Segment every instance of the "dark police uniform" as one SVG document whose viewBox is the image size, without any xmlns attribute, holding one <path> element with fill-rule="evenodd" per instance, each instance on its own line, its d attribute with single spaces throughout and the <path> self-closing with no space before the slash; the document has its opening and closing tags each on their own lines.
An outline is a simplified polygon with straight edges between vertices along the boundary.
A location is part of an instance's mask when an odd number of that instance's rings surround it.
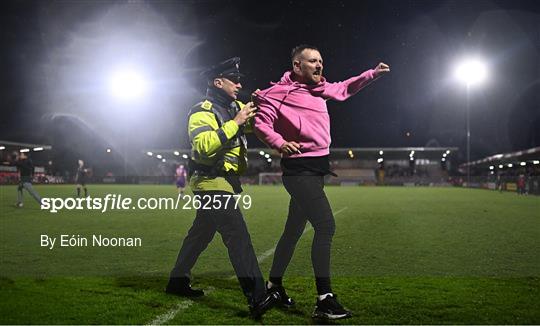
<svg viewBox="0 0 540 326">
<path fill-rule="evenodd" d="M 279 299 L 279 295 L 272 293 L 267 294 L 264 282 L 241 210 L 224 197 L 242 192 L 239 177 L 247 167 L 247 145 L 244 133 L 249 126 L 239 126 L 233 119 L 244 104 L 229 97 L 220 89 L 209 85 L 206 98 L 191 108 L 189 115 L 188 130 L 192 151 L 190 165 L 190 186 L 194 193 L 200 197 L 205 205 L 205 196 L 212 199 L 211 209 L 198 209 L 193 224 L 183 242 L 175 266 L 171 272 L 166 292 L 186 296 L 198 296 L 203 295 L 202 291 L 191 289 L 189 285 L 192 268 L 200 255 L 212 240 L 216 232 L 219 232 L 228 251 L 229 257 L 253 315 L 259 316 Z M 221 77 L 239 78 L 239 58 L 232 58 L 204 72 L 209 82 Z M 212 207 L 218 207 L 217 201 L 221 202 L 218 209 Z"/>
</svg>

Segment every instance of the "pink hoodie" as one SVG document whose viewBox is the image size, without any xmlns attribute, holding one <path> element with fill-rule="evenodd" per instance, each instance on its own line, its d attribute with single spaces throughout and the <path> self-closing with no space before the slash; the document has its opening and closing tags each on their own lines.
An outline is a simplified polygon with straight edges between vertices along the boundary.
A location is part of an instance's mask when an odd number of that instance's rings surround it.
<svg viewBox="0 0 540 326">
<path fill-rule="evenodd" d="M 256 93 L 256 103 L 259 109 L 255 118 L 255 132 L 259 138 L 270 147 L 277 150 L 287 141 L 295 141 L 301 144 L 301 154 L 293 154 L 288 157 L 312 157 L 328 155 L 331 141 L 330 130 L 330 121 L 327 109 L 326 100 L 331 99 L 343 101 L 356 93 L 375 79 L 374 70 L 370 69 L 358 76 L 353 77 L 341 82 L 331 83 L 322 78 L 320 83 L 313 85 L 300 84 L 291 79 L 291 71 L 286 72 L 278 83 L 273 83 L 271 87 Z"/>
</svg>

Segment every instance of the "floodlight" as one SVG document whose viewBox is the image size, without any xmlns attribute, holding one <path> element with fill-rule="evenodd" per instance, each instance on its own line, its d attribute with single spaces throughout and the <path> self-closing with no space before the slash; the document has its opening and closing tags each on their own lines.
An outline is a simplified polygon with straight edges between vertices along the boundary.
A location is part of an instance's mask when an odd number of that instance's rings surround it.
<svg viewBox="0 0 540 326">
<path fill-rule="evenodd" d="M 487 69 L 484 63 L 480 60 L 476 58 L 472 58 L 464 60 L 457 65 L 455 72 L 455 77 L 462 82 L 469 86 L 474 84 L 478 84 L 482 82 L 486 79 L 487 75 Z"/>
<path fill-rule="evenodd" d="M 109 84 L 112 94 L 116 97 L 122 100 L 128 100 L 138 98 L 144 96 L 147 90 L 147 84 L 145 80 L 140 73 L 133 70 L 119 70 L 112 74 L 110 79 Z"/>
</svg>

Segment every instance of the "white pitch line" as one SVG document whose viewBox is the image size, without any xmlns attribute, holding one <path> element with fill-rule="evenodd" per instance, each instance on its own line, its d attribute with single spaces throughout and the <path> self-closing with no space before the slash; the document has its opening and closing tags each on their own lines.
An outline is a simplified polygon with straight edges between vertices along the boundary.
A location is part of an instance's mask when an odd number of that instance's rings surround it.
<svg viewBox="0 0 540 326">
<path fill-rule="evenodd" d="M 146 325 L 162 325 L 173 319 L 179 312 L 188 308 L 195 302 L 188 299 L 178 303 L 178 304 L 166 312 L 156 317 L 156 318 Z M 213 292 L 216 288 L 210 287 L 204 290 L 206 296 Z"/>
<path fill-rule="evenodd" d="M 156 317 L 154 320 L 147 324 L 148 325 L 162 325 L 174 318 L 179 311 L 189 308 L 193 303 L 194 302 L 190 300 L 186 300 L 179 303 L 174 307 L 165 313 Z"/>
</svg>

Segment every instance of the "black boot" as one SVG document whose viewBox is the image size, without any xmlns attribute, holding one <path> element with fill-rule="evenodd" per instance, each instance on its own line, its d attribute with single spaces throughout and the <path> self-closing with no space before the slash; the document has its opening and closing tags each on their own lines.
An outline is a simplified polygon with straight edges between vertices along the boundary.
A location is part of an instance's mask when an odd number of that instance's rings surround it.
<svg viewBox="0 0 540 326">
<path fill-rule="evenodd" d="M 277 285 L 273 284 L 273 286 L 269 288 L 269 284 L 267 281 L 266 286 L 268 292 L 275 291 L 279 293 L 280 297 L 280 299 L 281 307 L 286 308 L 290 308 L 294 306 L 295 305 L 295 301 L 287 295 L 285 288 L 281 285 Z"/>
<path fill-rule="evenodd" d="M 273 291 L 269 290 L 263 298 L 262 300 L 250 305 L 249 308 L 251 315 L 253 319 L 260 319 L 263 314 L 268 310 L 275 306 L 281 299 L 280 295 L 277 291 Z"/>
<path fill-rule="evenodd" d="M 318 319 L 335 320 L 349 318 L 352 316 L 352 313 L 343 307 L 337 300 L 337 295 L 331 294 L 321 301 L 317 298 L 315 309 L 311 317 Z"/>
<path fill-rule="evenodd" d="M 170 277 L 169 281 L 165 290 L 166 293 L 186 297 L 192 297 L 190 298 L 200 297 L 204 295 L 203 291 L 199 289 L 192 289 L 190 283 L 190 279 L 186 277 L 180 278 L 174 278 Z"/>
</svg>

